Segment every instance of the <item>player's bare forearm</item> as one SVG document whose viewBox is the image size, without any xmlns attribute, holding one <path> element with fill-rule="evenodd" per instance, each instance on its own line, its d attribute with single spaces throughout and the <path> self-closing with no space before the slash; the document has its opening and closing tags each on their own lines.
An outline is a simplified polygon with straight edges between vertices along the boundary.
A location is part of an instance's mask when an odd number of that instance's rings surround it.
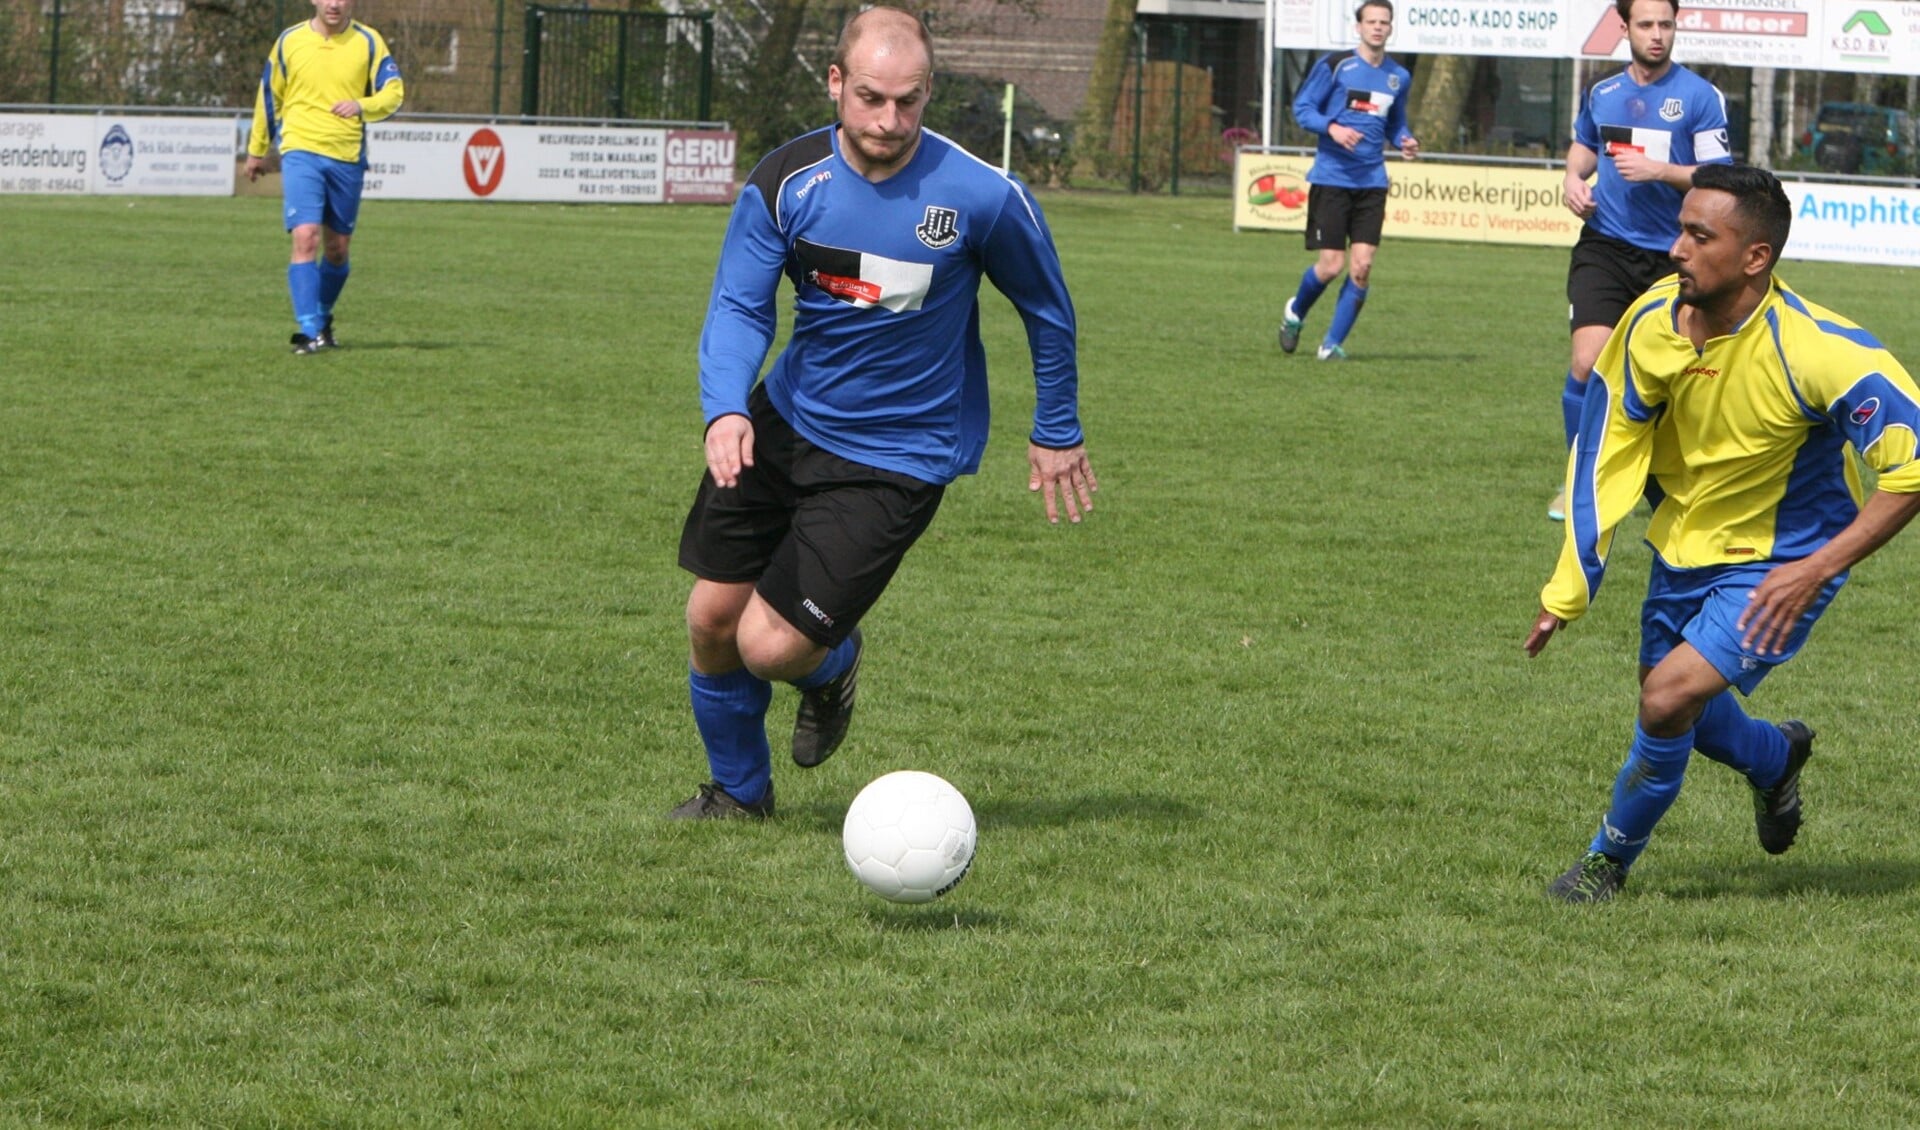
<svg viewBox="0 0 1920 1130">
<path fill-rule="evenodd" d="M 1043 493 L 1045 516 L 1050 524 L 1058 524 L 1060 510 L 1064 508 L 1071 523 L 1079 523 L 1084 513 L 1090 513 L 1093 508 L 1093 495 L 1099 488 L 1083 444 L 1067 449 L 1046 448 L 1030 442 L 1029 449 L 1030 472 L 1028 490 Z"/>
<path fill-rule="evenodd" d="M 1743 646 L 1760 652 L 1778 654 L 1784 648 L 1796 624 L 1826 584 L 1883 546 L 1920 514 L 1920 493 L 1908 494 L 1876 490 L 1853 522 L 1808 558 L 1782 564 L 1769 572 L 1749 596 L 1749 602 L 1735 626 L 1743 633 Z"/>
</svg>

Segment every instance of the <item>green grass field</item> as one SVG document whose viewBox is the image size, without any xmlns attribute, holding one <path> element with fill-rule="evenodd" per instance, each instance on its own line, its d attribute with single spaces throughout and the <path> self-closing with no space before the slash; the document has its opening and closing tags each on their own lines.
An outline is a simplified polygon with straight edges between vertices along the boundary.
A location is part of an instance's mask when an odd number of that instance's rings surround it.
<svg viewBox="0 0 1920 1130">
<path fill-rule="evenodd" d="M 1031 393 L 1017 318 L 992 294 L 984 312 L 996 372 L 996 439 L 870 617 L 861 711 L 846 749 L 812 773 L 776 764 L 781 816 L 769 825 L 675 826 L 659 817 L 705 776 L 687 706 L 678 527 L 701 467 L 694 358 L 723 210 L 369 203 L 333 354 L 291 358 L 276 202 L 0 199 L 0 1124 L 261 1126 L 1893 1126 L 1920 1123 L 1920 939 L 1913 611 L 1920 588 L 1920 532 L 1862 566 L 1804 654 L 1755 696 L 1761 716 L 1805 716 L 1822 732 L 1800 845 L 1779 860 L 1758 851 L 1745 784 L 1703 759 L 1620 902 L 1577 910 L 1546 903 L 1541 888 L 1585 849 L 1629 736 L 1645 547 L 1625 536 L 1597 610 L 1531 663 L 1519 649 L 1561 533 L 1542 515 L 1558 474 L 1565 252 L 1390 242 L 1344 367 L 1277 352 L 1276 313 L 1308 260 L 1294 237 L 1231 233 L 1224 200 L 1045 197 L 1082 316 L 1083 410 L 1102 493 L 1087 524 L 1049 528 L 1023 487 Z M 868 778 L 906 766 L 944 774 L 972 798 L 981 827 L 973 875 L 927 908 L 889 906 L 860 890 L 839 860 L 839 819 Z M 1920 361 L 1913 272 L 1790 263 L 1784 277 Z M 780 751 L 796 695 L 781 687 L 769 723 Z"/>
</svg>

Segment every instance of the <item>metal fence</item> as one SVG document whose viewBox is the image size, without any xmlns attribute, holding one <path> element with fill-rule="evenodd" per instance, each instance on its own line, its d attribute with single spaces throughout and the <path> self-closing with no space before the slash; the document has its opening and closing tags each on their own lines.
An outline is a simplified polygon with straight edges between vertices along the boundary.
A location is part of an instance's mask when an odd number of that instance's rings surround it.
<svg viewBox="0 0 1920 1130">
<path fill-rule="evenodd" d="M 702 120 L 710 117 L 712 98 L 713 23 L 711 13 L 682 15 L 531 5 L 526 9 L 521 113 L 525 115 Z"/>
<path fill-rule="evenodd" d="M 190 106 L 250 105 L 262 64 L 279 32 L 313 14 L 305 0 L 257 0 L 218 4 L 165 0 L 0 0 L 0 103 Z M 527 29 L 536 22 L 520 0 L 358 0 L 354 17 L 381 32 L 402 67 L 409 112 L 497 115 L 521 112 L 534 92 L 521 88 L 529 74 Z M 649 38 L 644 15 L 626 11 L 625 0 L 581 0 L 566 11 L 616 17 L 628 35 L 601 60 L 592 42 L 583 57 L 533 41 L 533 52 L 548 59 L 534 74 L 543 85 L 560 84 L 553 66 L 581 66 L 585 71 L 564 112 L 567 116 L 711 119 L 711 34 L 700 16 L 651 18 L 672 21 L 672 29 Z M 624 45 L 627 65 L 617 66 Z M 649 106 L 671 107 L 657 115 Z"/>
</svg>

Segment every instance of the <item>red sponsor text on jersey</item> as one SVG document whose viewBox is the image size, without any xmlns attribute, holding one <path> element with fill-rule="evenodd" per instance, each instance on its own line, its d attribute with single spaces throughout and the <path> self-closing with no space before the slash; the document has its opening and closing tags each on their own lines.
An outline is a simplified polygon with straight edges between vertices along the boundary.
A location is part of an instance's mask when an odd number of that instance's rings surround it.
<svg viewBox="0 0 1920 1130">
<path fill-rule="evenodd" d="M 881 287 L 877 284 L 858 279 L 831 275 L 822 272 L 817 274 L 817 284 L 828 293 L 838 298 L 859 300 L 877 304 L 882 296 Z"/>
</svg>

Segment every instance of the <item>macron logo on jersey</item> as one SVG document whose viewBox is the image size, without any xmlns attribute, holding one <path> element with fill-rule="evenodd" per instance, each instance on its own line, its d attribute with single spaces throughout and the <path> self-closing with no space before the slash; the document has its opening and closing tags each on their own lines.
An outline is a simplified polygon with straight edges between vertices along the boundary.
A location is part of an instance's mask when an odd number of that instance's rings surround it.
<svg viewBox="0 0 1920 1130">
<path fill-rule="evenodd" d="M 795 243 L 794 254 L 803 281 L 842 301 L 859 308 L 879 307 L 897 313 L 920 309 L 929 291 L 933 265 L 902 261 L 856 250 L 831 247 L 800 239 Z"/>
</svg>

